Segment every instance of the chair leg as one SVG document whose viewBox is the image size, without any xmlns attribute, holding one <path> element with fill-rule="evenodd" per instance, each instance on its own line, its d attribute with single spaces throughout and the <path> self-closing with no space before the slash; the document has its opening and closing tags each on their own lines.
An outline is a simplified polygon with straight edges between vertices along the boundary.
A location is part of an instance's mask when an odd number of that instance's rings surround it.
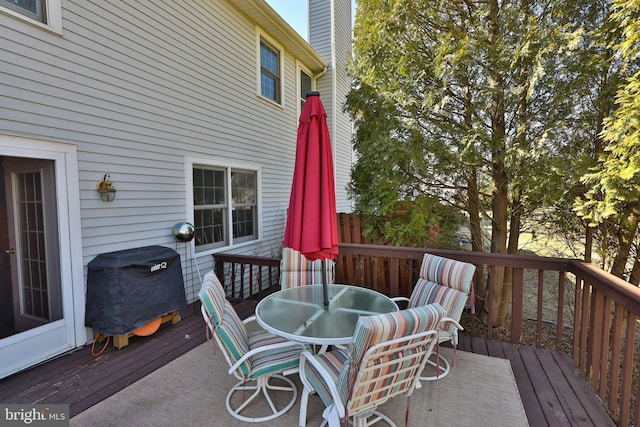
<svg viewBox="0 0 640 427">
<path fill-rule="evenodd" d="M 396 424 L 387 416 L 378 411 L 374 411 L 367 416 L 360 419 L 357 416 L 354 424 L 355 426 L 362 427 L 368 427 L 375 424 L 380 421 L 384 421 L 389 427 L 396 427 Z"/>
<path fill-rule="evenodd" d="M 357 415 L 352 418 L 351 426 L 356 427 L 368 427 L 374 425 L 380 421 L 384 421 L 389 427 L 396 427 L 396 424 L 387 416 L 377 411 L 368 411 L 368 412 Z"/>
<path fill-rule="evenodd" d="M 425 367 L 420 378 L 421 381 L 432 381 L 441 379 L 448 375 L 450 371 L 450 364 L 448 360 L 441 355 L 433 352 L 427 360 Z"/>
<path fill-rule="evenodd" d="M 387 416 L 377 411 L 371 411 L 352 417 L 349 423 L 350 427 L 368 427 L 375 424 L 380 421 L 384 421 L 389 427 L 397 427 L 397 425 Z M 325 427 L 328 425 L 328 421 L 326 419 L 322 422 L 320 427 Z M 375 417 L 371 419 L 371 417 Z M 341 423 L 342 426 L 342 420 Z"/>
<path fill-rule="evenodd" d="M 228 411 L 231 416 L 241 421 L 255 423 L 272 420 L 286 413 L 295 403 L 297 396 L 297 390 L 293 382 L 289 379 L 280 375 L 275 375 L 268 377 L 259 377 L 255 382 L 255 384 L 247 385 L 244 380 L 236 384 L 229 392 L 226 399 L 226 406 Z M 259 417 L 248 417 L 240 414 L 261 392 L 271 410 L 271 414 Z M 269 393 L 270 390 L 289 392 L 293 395 L 288 402 L 282 409 L 278 410 L 275 406 Z M 243 393 L 247 391 L 254 391 L 249 397 L 245 397 L 242 403 L 235 408 L 232 405 L 231 399 L 235 393 Z M 283 386 L 269 384 L 270 379 L 275 379 L 287 383 Z"/>
<path fill-rule="evenodd" d="M 299 422 L 299 427 L 305 427 L 306 425 L 307 408 L 308 404 L 309 395 L 311 394 L 311 390 L 310 390 L 306 387 L 304 387 L 302 392 L 301 399 L 300 407 Z"/>
</svg>

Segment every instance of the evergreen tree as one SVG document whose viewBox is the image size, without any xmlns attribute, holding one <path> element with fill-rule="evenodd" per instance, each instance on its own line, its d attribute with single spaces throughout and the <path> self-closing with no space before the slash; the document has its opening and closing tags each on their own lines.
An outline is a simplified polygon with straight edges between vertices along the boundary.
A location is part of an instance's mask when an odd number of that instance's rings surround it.
<svg viewBox="0 0 640 427">
<path fill-rule="evenodd" d="M 607 67 L 594 65 L 603 53 L 594 49 L 592 40 L 608 17 L 607 3 L 523 0 L 516 2 L 489 0 L 482 2 L 451 1 L 361 0 L 358 4 L 354 34 L 354 57 L 350 68 L 356 82 L 345 104 L 356 124 L 354 147 L 358 155 L 350 187 L 359 212 L 386 216 L 400 207 L 412 206 L 409 216 L 421 219 L 410 224 L 430 227 L 447 223 L 452 218 L 465 218 L 473 250 L 500 253 L 517 253 L 522 231 L 551 220 L 548 209 L 564 199 L 563 212 L 570 211 L 572 201 L 587 189 L 574 174 L 591 164 L 597 127 L 607 113 L 606 107 L 599 109 L 588 100 L 600 99 L 604 106 L 612 85 L 608 80 L 597 86 L 583 86 L 607 71 L 611 62 L 601 60 Z M 511 297 L 511 271 L 497 269 L 493 324 L 501 324 L 506 318 Z M 480 280 L 477 296 L 486 309 L 486 283 Z M 397 228 L 385 230 L 401 238 L 402 223 Z M 439 206 L 457 209 L 458 216 L 441 210 Z M 415 236 L 417 227 L 405 234 Z M 577 154 L 581 160 L 574 170 Z"/>
</svg>

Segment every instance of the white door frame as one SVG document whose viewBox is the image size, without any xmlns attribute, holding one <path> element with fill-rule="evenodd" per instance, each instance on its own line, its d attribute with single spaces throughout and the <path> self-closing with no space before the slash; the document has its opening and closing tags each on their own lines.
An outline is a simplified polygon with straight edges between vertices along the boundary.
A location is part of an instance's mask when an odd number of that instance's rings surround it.
<svg viewBox="0 0 640 427">
<path fill-rule="evenodd" d="M 58 225 L 60 260 L 60 276 L 62 288 L 63 314 L 63 321 L 55 322 L 0 340 L 0 354 L 3 361 L 0 371 L 0 378 L 26 368 L 77 347 L 84 345 L 87 341 L 87 331 L 84 326 L 85 306 L 85 297 L 82 246 L 78 167 L 76 145 L 8 135 L 0 135 L 0 156 L 17 156 L 53 160 L 55 164 L 56 202 L 58 213 Z M 40 340 L 37 354 L 26 354 L 19 350 L 19 343 L 27 339 Z M 64 338 L 46 339 L 46 332 L 63 327 L 64 333 L 57 336 Z"/>
</svg>

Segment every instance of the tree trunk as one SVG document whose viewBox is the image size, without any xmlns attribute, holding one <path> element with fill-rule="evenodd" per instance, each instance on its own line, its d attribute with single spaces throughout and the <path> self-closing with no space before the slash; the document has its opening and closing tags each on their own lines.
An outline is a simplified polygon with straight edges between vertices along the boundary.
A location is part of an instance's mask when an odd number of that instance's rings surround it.
<svg viewBox="0 0 640 427">
<path fill-rule="evenodd" d="M 632 284 L 638 286 L 640 283 L 640 257 L 638 256 L 640 249 L 640 245 L 638 244 L 637 243 L 635 250 L 635 254 L 636 254 L 632 269 L 628 281 Z"/>
<path fill-rule="evenodd" d="M 512 254 L 517 254 L 518 252 L 520 231 L 521 227 L 523 208 L 520 195 L 521 195 L 519 188 L 514 188 L 512 199 L 512 205 L 509 223 L 509 231 L 507 253 Z M 513 289 L 513 268 L 505 268 L 504 279 L 502 289 L 501 304 L 498 308 L 497 319 L 506 319 L 509 313 L 509 308 L 512 297 Z"/>
<path fill-rule="evenodd" d="M 593 227 L 586 226 L 585 231 L 585 246 L 584 261 L 588 263 L 592 263 L 593 240 L 593 235 L 594 231 Z"/>
<path fill-rule="evenodd" d="M 472 251 L 479 252 L 484 252 L 482 231 L 481 224 L 481 203 L 478 186 L 477 177 L 477 168 L 472 167 L 470 175 L 466 175 L 468 192 L 468 212 L 470 219 L 471 243 Z M 475 311 L 481 311 L 477 309 L 485 306 L 486 302 L 485 298 L 486 292 L 486 283 L 480 279 L 484 277 L 484 266 L 477 266 L 475 283 L 476 289 L 475 288 L 476 301 L 470 301 L 474 306 Z"/>
<path fill-rule="evenodd" d="M 481 224 L 482 203 L 478 181 L 478 170 L 477 163 L 474 159 L 472 164 L 469 165 L 469 171 L 465 176 L 467 188 L 468 202 L 468 212 L 470 220 L 470 227 L 472 251 L 481 252 L 485 252 Z M 473 128 L 473 116 L 474 110 L 471 87 L 467 79 L 463 77 L 465 88 L 463 100 L 464 104 L 464 124 L 466 132 L 472 132 Z"/>
<path fill-rule="evenodd" d="M 610 272 L 616 276 L 625 279 L 625 270 L 633 242 L 637 232 L 638 224 L 640 220 L 640 203 L 636 202 L 629 210 L 630 212 L 629 216 L 621 221 L 617 234 L 618 242 L 618 248 Z"/>
<path fill-rule="evenodd" d="M 506 132 L 505 125 L 505 108 L 504 81 L 497 65 L 489 65 L 489 76 L 492 101 L 491 110 L 491 157 L 492 162 L 491 171 L 491 177 L 493 185 L 492 198 L 492 224 L 491 253 L 506 253 L 507 245 L 508 179 L 505 162 L 505 136 Z M 490 45 L 490 61 L 497 61 L 500 55 L 496 50 L 500 38 L 499 15 L 499 4 L 497 0 L 489 0 L 488 24 Z M 499 317 L 499 309 L 503 304 L 505 268 L 496 268 L 496 288 L 492 295 L 493 313 L 488 313 L 491 318 L 493 326 L 498 326 L 504 323 L 506 317 Z"/>
</svg>

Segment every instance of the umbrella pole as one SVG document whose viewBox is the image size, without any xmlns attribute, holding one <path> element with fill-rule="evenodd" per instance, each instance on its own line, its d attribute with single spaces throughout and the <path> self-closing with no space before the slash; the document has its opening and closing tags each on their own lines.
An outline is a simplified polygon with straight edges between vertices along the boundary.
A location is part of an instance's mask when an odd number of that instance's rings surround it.
<svg viewBox="0 0 640 427">
<path fill-rule="evenodd" d="M 326 260 L 324 257 L 322 260 L 322 264 L 323 292 L 323 302 L 325 307 L 328 307 L 329 303 L 328 298 L 328 284 L 326 264 Z"/>
</svg>

